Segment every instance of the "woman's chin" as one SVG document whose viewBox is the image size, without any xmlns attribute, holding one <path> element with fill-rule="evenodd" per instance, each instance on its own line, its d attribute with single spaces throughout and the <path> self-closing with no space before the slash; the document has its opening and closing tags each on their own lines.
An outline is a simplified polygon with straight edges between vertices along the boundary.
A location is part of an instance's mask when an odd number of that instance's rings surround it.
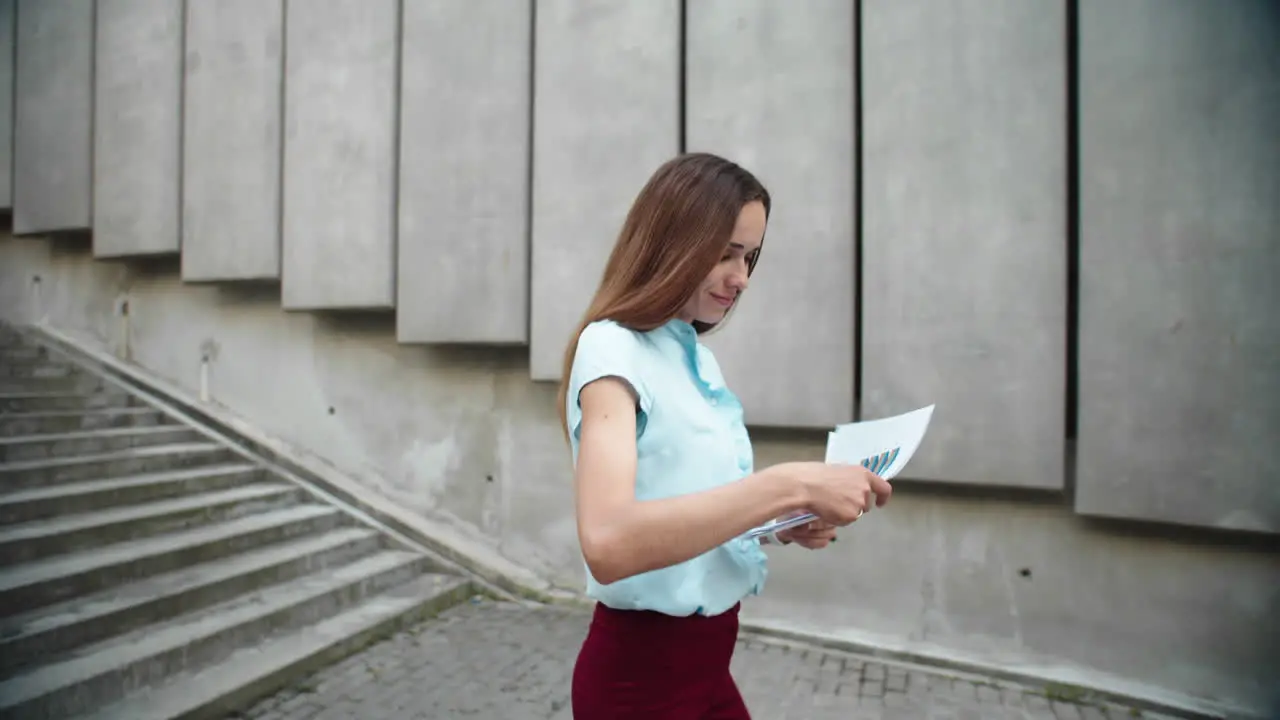
<svg viewBox="0 0 1280 720">
<path fill-rule="evenodd" d="M 728 312 L 729 308 L 718 308 L 713 310 L 709 310 L 698 317 L 698 321 L 705 324 L 715 324 L 720 322 L 724 319 Z"/>
</svg>

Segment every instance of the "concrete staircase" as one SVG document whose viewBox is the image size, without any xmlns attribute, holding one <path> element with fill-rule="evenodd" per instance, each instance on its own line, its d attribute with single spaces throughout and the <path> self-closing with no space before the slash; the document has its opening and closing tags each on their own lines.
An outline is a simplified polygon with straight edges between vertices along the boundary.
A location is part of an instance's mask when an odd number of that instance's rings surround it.
<svg viewBox="0 0 1280 720">
<path fill-rule="evenodd" d="M 117 718 L 121 720 L 222 717 L 385 634 L 462 601 L 477 590 L 472 583 L 335 506 L 324 503 L 297 482 L 273 476 L 257 462 L 195 427 L 184 425 L 109 382 L 63 362 L 13 329 L 0 326 L 0 718 Z"/>
</svg>

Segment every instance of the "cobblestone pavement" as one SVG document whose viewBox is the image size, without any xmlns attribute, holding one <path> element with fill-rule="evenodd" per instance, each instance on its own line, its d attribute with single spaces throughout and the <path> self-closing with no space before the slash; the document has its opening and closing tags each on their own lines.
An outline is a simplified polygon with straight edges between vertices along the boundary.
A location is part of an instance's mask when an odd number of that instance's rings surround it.
<svg viewBox="0 0 1280 720">
<path fill-rule="evenodd" d="M 480 720 L 571 720 L 569 693 L 573 662 L 586 633 L 589 617 L 584 611 L 475 600 L 365 650 L 232 717 L 259 720 L 408 720 L 442 718 L 476 718 Z M 1036 690 L 880 661 L 854 655 L 744 636 L 735 654 L 732 671 L 756 720 L 900 720 L 958 718 L 974 720 L 1024 719 L 1077 720 L 1157 717 L 1119 706 L 1072 702 L 1043 689 Z"/>
</svg>

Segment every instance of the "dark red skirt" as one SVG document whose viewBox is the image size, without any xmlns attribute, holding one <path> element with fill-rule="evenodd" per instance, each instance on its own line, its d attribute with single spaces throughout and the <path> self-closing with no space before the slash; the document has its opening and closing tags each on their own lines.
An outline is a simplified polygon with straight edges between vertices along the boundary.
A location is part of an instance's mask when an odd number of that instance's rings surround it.
<svg viewBox="0 0 1280 720">
<path fill-rule="evenodd" d="M 654 612 L 615 610 L 597 603 L 589 631 L 575 665 L 572 687 L 573 718 L 579 720 L 750 720 L 750 716 L 729 670 L 739 630 L 738 606 L 718 616 L 675 617 Z"/>
</svg>

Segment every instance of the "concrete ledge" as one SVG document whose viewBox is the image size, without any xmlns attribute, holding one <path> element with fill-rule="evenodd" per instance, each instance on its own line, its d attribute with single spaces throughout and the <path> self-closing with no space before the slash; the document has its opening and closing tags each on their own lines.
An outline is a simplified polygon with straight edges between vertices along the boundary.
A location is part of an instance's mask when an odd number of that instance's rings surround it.
<svg viewBox="0 0 1280 720">
<path fill-rule="evenodd" d="M 360 485 L 321 458 L 265 434 L 226 409 L 198 401 L 183 390 L 135 366 L 43 324 L 21 330 L 31 338 L 76 365 L 96 372 L 177 418 L 198 425 L 249 457 L 334 503 L 404 543 L 442 559 L 446 567 L 472 579 L 484 589 L 501 597 L 589 609 L 593 602 L 579 593 L 557 588 L 473 537 L 458 523 L 433 520 L 409 513 Z M 1076 702 L 1115 702 L 1170 716 L 1210 720 L 1229 718 L 1267 720 L 1257 709 L 1243 708 L 1182 695 L 1100 674 L 1064 666 L 1004 664 L 936 647 L 878 637 L 824 634 L 784 623 L 743 618 L 742 631 L 773 641 L 811 645 L 899 664 L 1039 688 L 1050 698 Z"/>
</svg>

